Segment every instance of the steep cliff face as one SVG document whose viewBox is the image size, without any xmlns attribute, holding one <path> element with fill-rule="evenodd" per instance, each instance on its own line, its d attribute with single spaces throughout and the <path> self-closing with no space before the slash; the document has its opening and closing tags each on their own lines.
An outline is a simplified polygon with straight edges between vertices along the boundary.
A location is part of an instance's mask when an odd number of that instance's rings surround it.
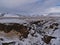
<svg viewBox="0 0 60 45">
<path fill-rule="evenodd" d="M 38 20 L 36 19 L 33 20 L 31 19 L 24 20 L 28 22 L 29 23 L 23 22 L 25 23 L 15 23 L 17 22 L 13 23 L 0 23 L 0 45 L 60 45 L 59 41 L 60 43 L 60 18 L 58 17 L 42 17 L 44 18 L 39 17 L 42 18 Z M 9 21 L 10 21 L 10 20 L 9 19 Z M 22 21 L 21 20 L 21 22 L 22 22 Z"/>
</svg>

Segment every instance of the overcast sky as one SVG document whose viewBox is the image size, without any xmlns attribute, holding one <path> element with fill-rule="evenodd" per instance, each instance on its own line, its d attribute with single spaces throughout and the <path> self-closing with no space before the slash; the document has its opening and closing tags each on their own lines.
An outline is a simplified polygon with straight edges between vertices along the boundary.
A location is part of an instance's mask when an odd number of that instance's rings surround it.
<svg viewBox="0 0 60 45">
<path fill-rule="evenodd" d="M 53 7 L 60 6 L 60 0 L 0 0 L 0 12 L 3 12 L 14 13 L 27 14 L 27 15 L 30 14 L 39 14 L 43 13 L 46 9 Z"/>
</svg>

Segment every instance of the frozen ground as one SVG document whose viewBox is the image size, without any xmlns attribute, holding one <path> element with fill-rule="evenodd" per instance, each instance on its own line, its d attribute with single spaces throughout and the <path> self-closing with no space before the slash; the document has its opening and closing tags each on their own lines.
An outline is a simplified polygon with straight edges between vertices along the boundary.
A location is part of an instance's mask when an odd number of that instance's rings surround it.
<svg viewBox="0 0 60 45">
<path fill-rule="evenodd" d="M 15 33 L 12 32 L 11 34 L 10 33 L 9 34 L 2 31 L 0 31 L 0 45 L 60 45 L 60 17 L 48 17 L 47 15 L 46 17 L 38 17 L 39 18 L 35 17 L 35 18 L 28 18 L 28 19 L 24 19 L 23 21 L 22 19 L 0 19 L 0 23 L 7 23 L 8 22 L 8 23 L 18 23 L 24 25 L 24 26 L 27 26 L 28 31 L 29 30 L 29 33 L 27 38 L 22 38 L 21 41 L 17 35 L 15 35 Z M 6 36 L 10 34 L 11 36 Z M 12 35 L 13 34 L 13 35 Z M 11 36 L 12 36 L 12 37 Z"/>
</svg>

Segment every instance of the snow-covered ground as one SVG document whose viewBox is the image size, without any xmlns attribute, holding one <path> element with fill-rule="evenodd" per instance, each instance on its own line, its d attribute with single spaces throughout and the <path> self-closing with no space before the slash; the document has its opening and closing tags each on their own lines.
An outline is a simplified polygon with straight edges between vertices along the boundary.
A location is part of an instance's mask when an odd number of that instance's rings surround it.
<svg viewBox="0 0 60 45">
<path fill-rule="evenodd" d="M 2 33 L 0 30 L 0 45 L 5 45 L 3 44 L 8 45 L 60 45 L 60 18 L 58 17 L 50 17 L 47 16 L 43 17 L 41 19 L 41 16 L 39 20 L 37 19 L 34 20 L 30 19 L 25 20 L 24 18 L 24 20 L 16 19 L 0 19 L 0 23 L 17 23 L 22 24 L 27 26 L 27 28 L 29 31 L 28 37 L 26 38 L 24 38 L 20 40 L 18 36 L 14 33 L 11 34 L 12 36 L 13 37 L 8 37 L 5 35 L 10 35 L 6 33 L 5 34 L 2 30 Z M 12 34 L 13 34 L 14 34 L 13 36 Z M 35 20 L 36 20 L 36 21 L 35 22 Z M 26 24 L 24 24 L 24 23 L 25 23 Z M 53 37 L 55 38 L 52 38 Z M 51 41 L 48 41 L 49 40 Z"/>
</svg>

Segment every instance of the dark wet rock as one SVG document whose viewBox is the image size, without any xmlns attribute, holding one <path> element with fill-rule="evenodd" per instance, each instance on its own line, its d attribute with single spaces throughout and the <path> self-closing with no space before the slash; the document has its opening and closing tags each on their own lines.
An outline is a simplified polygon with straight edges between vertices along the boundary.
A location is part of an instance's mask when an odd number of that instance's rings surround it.
<svg viewBox="0 0 60 45">
<path fill-rule="evenodd" d="M 54 23 L 50 25 L 49 28 L 53 29 L 55 25 L 57 27 L 59 24 L 58 23 Z M 57 29 L 58 28 L 56 28 L 56 29 Z"/>
<path fill-rule="evenodd" d="M 32 45 L 39 45 L 37 43 L 33 43 Z"/>
<path fill-rule="evenodd" d="M 20 33 L 23 38 L 27 38 L 29 33 L 29 30 L 27 30 L 27 27 L 19 24 L 14 24 L 13 27 L 14 30 Z"/>
<path fill-rule="evenodd" d="M 28 29 L 31 30 L 33 28 L 29 27 Z"/>
<path fill-rule="evenodd" d="M 3 31 L 6 25 L 1 23 L 0 24 L 0 31 Z"/>
<path fill-rule="evenodd" d="M 27 30 L 27 26 L 25 26 L 18 24 L 14 24 L 13 27 L 14 30 L 20 33 L 23 38 L 27 38 L 29 33 L 29 30 Z"/>
<path fill-rule="evenodd" d="M 41 39 L 47 44 L 49 44 L 51 40 L 52 39 L 56 39 L 56 37 L 46 35 Z"/>
<path fill-rule="evenodd" d="M 43 29 L 47 29 L 48 27 L 47 26 Z"/>
<path fill-rule="evenodd" d="M 57 30 L 58 28 L 59 27 L 55 27 L 53 31 Z"/>
<path fill-rule="evenodd" d="M 12 29 L 18 31 L 19 31 L 21 27 L 20 26 L 22 25 L 14 23 L 12 26 Z"/>
<path fill-rule="evenodd" d="M 41 35 L 45 34 L 45 32 L 40 30 L 37 30 L 39 31 L 35 31 L 37 32 Z"/>
<path fill-rule="evenodd" d="M 30 35 L 35 37 L 35 35 L 33 35 L 37 32 L 35 31 L 33 31 L 35 32 Z"/>
<path fill-rule="evenodd" d="M 38 35 L 34 35 L 34 37 L 38 37 Z"/>
<path fill-rule="evenodd" d="M 1 41 L 4 41 L 4 39 L 2 38 L 0 38 Z"/>
<path fill-rule="evenodd" d="M 53 29 L 55 27 L 52 25 L 50 25 L 49 28 Z"/>
<path fill-rule="evenodd" d="M 36 21 L 30 22 L 30 24 L 34 24 L 38 25 L 38 23 L 41 24 L 41 22 L 45 21 L 43 20 L 38 20 L 40 21 Z"/>
<path fill-rule="evenodd" d="M 15 23 L 11 23 L 7 25 L 5 24 L 0 24 L 0 31 L 5 31 L 3 32 L 8 33 L 13 30 L 19 32 L 21 35 L 22 36 L 25 38 L 27 38 L 28 34 L 29 34 L 29 30 L 27 30 L 27 26 L 22 25 L 22 24 Z"/>
<path fill-rule="evenodd" d="M 26 28 L 21 28 L 19 31 L 25 39 L 26 37 L 27 39 L 29 32 Z"/>
<path fill-rule="evenodd" d="M 15 42 L 11 42 L 9 43 L 2 43 L 2 45 L 15 45 Z"/>
<path fill-rule="evenodd" d="M 42 24 L 43 25 L 49 22 L 45 20 Z"/>
<path fill-rule="evenodd" d="M 33 21 L 35 22 L 31 22 L 31 24 L 36 24 L 36 26 L 39 22 L 40 24 L 40 21 Z"/>
<path fill-rule="evenodd" d="M 57 26 L 60 24 L 56 23 L 51 24 Z"/>
<path fill-rule="evenodd" d="M 4 29 L 4 32 L 7 33 L 11 31 L 12 30 L 12 26 L 10 25 L 6 25 Z"/>
</svg>

